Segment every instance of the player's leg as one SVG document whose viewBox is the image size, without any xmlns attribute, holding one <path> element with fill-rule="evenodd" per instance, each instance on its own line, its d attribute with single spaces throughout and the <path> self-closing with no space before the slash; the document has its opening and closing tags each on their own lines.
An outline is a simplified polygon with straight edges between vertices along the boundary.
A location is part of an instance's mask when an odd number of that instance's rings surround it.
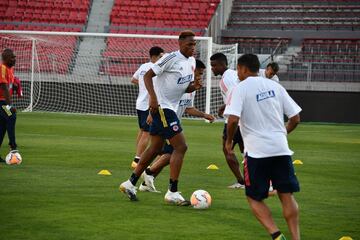
<svg viewBox="0 0 360 240">
<path fill-rule="evenodd" d="M 149 113 L 148 111 L 143 111 L 137 110 L 138 120 L 139 130 L 136 142 L 136 153 L 133 161 L 131 165 L 132 168 L 135 169 L 138 162 L 139 162 L 141 155 L 145 150 L 149 143 L 150 136 L 149 133 L 149 126 L 146 121 L 147 117 Z"/>
<path fill-rule="evenodd" d="M 160 152 L 164 143 L 164 141 L 162 137 L 158 135 L 152 135 L 150 139 L 150 146 L 143 152 L 139 162 L 137 166 L 134 171 L 134 174 L 139 177 L 143 172 L 150 164 Z"/>
<path fill-rule="evenodd" d="M 173 153 L 171 154 L 170 161 L 170 177 L 173 181 L 177 181 L 179 177 L 184 157 L 185 154 L 187 150 L 187 147 L 184 134 L 182 132 L 169 139 L 171 146 L 173 146 Z M 177 191 L 177 187 L 174 187 L 172 191 L 175 192 Z"/>
<path fill-rule="evenodd" d="M 299 216 L 299 210 L 298 205 L 292 193 L 278 193 L 279 198 L 281 201 L 283 211 L 283 215 L 286 221 L 290 232 L 293 240 L 299 240 L 300 238 Z"/>
<path fill-rule="evenodd" d="M 182 165 L 184 156 L 187 150 L 187 146 L 185 140 L 184 134 L 183 134 L 180 122 L 175 112 L 169 109 L 159 109 L 159 113 L 161 117 L 163 124 L 164 138 L 169 140 L 170 144 L 174 149 L 171 155 L 170 160 L 170 180 L 169 188 L 165 196 L 165 200 L 170 203 L 180 204 L 185 201 L 185 200 L 178 191 L 178 180 Z"/>
<path fill-rule="evenodd" d="M 150 144 L 150 146 L 143 153 L 141 157 L 139 162 L 134 170 L 134 171 L 128 180 L 124 182 L 120 185 L 119 189 L 127 195 L 131 201 L 135 201 L 137 200 L 136 193 L 136 189 L 135 187 L 140 177 L 143 172 L 150 164 L 160 152 L 162 148 L 164 141 L 162 137 L 158 135 L 151 135 Z"/>
<path fill-rule="evenodd" d="M 228 187 L 231 188 L 244 188 L 244 180 L 240 171 L 240 167 L 239 163 L 235 154 L 228 154 L 228 153 L 225 147 L 226 137 L 227 139 L 226 129 L 226 125 L 225 123 L 224 127 L 222 143 L 223 151 L 226 161 L 230 169 L 235 177 L 236 177 L 237 181 L 236 183 Z M 234 144 L 238 141 L 234 136 Z"/>
<path fill-rule="evenodd" d="M 155 177 L 158 175 L 165 166 L 169 165 L 170 161 L 171 153 L 172 155 L 173 149 L 172 147 L 167 141 L 164 147 L 163 146 L 162 155 L 158 156 L 158 157 L 151 165 L 151 166 L 146 169 L 143 176 L 144 176 L 144 182 L 140 185 L 139 189 L 140 191 L 157 192 L 156 188 L 154 184 Z"/>
<path fill-rule="evenodd" d="M 291 156 L 281 156 L 273 158 L 271 166 L 271 178 L 275 189 L 277 189 L 280 201 L 281 201 L 283 210 L 283 215 L 287 223 L 288 227 L 293 239 L 300 239 L 299 216 L 299 212 L 298 205 L 292 193 L 300 191 L 299 183 L 296 177 L 293 166 Z"/>
<path fill-rule="evenodd" d="M 159 113 L 157 113 L 152 116 L 153 120 L 152 124 L 149 130 L 151 135 L 150 140 L 150 145 L 145 151 L 142 155 L 140 160 L 134 171 L 128 180 L 120 184 L 119 190 L 124 193 L 128 196 L 130 200 L 135 201 L 137 200 L 136 193 L 136 188 L 135 186 L 142 173 L 149 165 L 154 158 L 160 153 L 163 146 L 164 142 L 162 135 L 163 128 Z"/>
<path fill-rule="evenodd" d="M 184 135 L 182 132 L 181 132 L 169 139 L 171 145 L 174 149 L 172 155 L 171 153 L 170 162 L 170 174 L 169 187 L 168 191 L 165 196 L 165 200 L 170 203 L 178 204 L 182 204 L 187 202 L 181 195 L 178 191 L 178 181 L 183 161 L 185 153 L 186 153 L 187 149 L 187 147 Z"/>
<path fill-rule="evenodd" d="M 274 221 L 271 214 L 270 210 L 263 200 L 268 197 L 269 182 L 271 173 L 270 172 L 271 158 L 253 158 L 245 155 L 244 162 L 244 170 L 245 184 L 246 188 L 245 190 L 248 202 L 251 208 L 254 215 L 267 231 L 274 239 L 283 239 L 284 237 L 279 230 Z"/>
<path fill-rule="evenodd" d="M 5 136 L 6 131 L 6 127 L 7 123 L 5 117 L 0 114 L 0 147 L 1 147 L 3 140 Z M 1 155 L 0 157 L 0 162 L 5 162 L 5 160 L 1 158 Z M 3 111 L 1 107 L 0 112 Z"/>
<path fill-rule="evenodd" d="M 166 154 L 162 154 L 156 162 L 153 162 L 155 163 L 151 165 L 150 170 L 153 174 L 151 174 L 155 177 L 157 177 L 164 167 L 166 167 L 170 162 L 171 154 L 165 153 Z"/>
<path fill-rule="evenodd" d="M 247 197 L 248 202 L 251 208 L 253 213 L 257 219 L 264 227 L 269 234 L 271 234 L 279 231 L 279 230 L 274 221 L 270 210 L 266 204 L 262 201 L 255 200 L 250 197 Z"/>
<path fill-rule="evenodd" d="M 17 148 L 15 133 L 16 117 L 16 113 L 13 113 L 8 119 L 6 126 L 7 133 L 9 141 L 9 146 L 11 150 L 16 150 Z"/>
</svg>

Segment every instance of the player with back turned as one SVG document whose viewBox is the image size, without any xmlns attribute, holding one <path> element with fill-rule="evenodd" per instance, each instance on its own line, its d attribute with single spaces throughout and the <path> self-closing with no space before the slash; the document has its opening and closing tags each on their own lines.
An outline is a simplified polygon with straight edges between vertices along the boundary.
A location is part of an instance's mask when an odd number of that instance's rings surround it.
<svg viewBox="0 0 360 240">
<path fill-rule="evenodd" d="M 284 235 L 280 232 L 271 215 L 271 211 L 263 200 L 268 197 L 269 182 L 271 180 L 274 187 L 278 192 L 278 196 L 281 202 L 284 217 L 287 223 L 292 240 L 300 240 L 299 217 L 298 205 L 292 193 L 300 190 L 298 181 L 295 175 L 291 157 L 293 153 L 289 148 L 287 139 L 287 135 L 295 129 L 300 120 L 300 108 L 281 85 L 274 81 L 258 76 L 260 63 L 256 55 L 250 54 L 245 54 L 238 59 L 238 75 L 241 82 L 235 87 L 229 96 L 224 115 L 228 117 L 227 134 L 229 137 L 226 141 L 225 147 L 230 154 L 232 151 L 232 138 L 237 130 L 239 124 L 244 141 L 245 153 L 244 171 L 245 181 L 245 190 L 247 199 L 254 214 L 258 220 L 273 238 L 271 239 L 282 240 L 286 239 Z M 289 119 L 286 125 L 284 123 L 284 114 Z"/>
</svg>

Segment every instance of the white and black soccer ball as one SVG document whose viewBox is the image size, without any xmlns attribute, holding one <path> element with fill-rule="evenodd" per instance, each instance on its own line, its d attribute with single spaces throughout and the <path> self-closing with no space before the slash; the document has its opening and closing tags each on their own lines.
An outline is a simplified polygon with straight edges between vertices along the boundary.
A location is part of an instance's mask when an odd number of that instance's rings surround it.
<svg viewBox="0 0 360 240">
<path fill-rule="evenodd" d="M 22 160 L 22 158 L 19 152 L 17 151 L 10 151 L 8 155 L 6 156 L 5 160 L 6 164 L 11 165 L 17 164 L 17 165 L 21 164 Z"/>
<path fill-rule="evenodd" d="M 207 191 L 203 190 L 196 190 L 192 195 L 190 201 L 193 208 L 198 209 L 206 209 L 210 207 L 212 202 L 212 199 L 210 195 Z"/>
</svg>

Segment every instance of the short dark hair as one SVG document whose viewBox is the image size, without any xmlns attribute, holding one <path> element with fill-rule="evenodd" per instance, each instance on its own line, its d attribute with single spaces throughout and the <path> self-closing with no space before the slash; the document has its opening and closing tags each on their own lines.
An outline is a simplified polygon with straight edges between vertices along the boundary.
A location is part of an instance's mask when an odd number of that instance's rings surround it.
<svg viewBox="0 0 360 240">
<path fill-rule="evenodd" d="M 259 71 L 260 65 L 260 64 L 259 60 L 257 56 L 253 54 L 245 54 L 241 56 L 240 56 L 238 60 L 238 65 L 240 65 L 248 67 L 250 71 L 255 73 Z"/>
<path fill-rule="evenodd" d="M 275 74 L 279 71 L 279 67 L 278 63 L 274 62 L 270 62 L 267 66 L 267 67 L 271 67 Z"/>
<path fill-rule="evenodd" d="M 164 51 L 161 47 L 155 46 L 153 47 L 149 50 L 150 57 L 154 56 L 158 56 L 162 53 L 164 53 Z"/>
<path fill-rule="evenodd" d="M 3 59 L 10 55 L 13 55 L 14 53 L 12 49 L 8 48 L 7 48 L 5 49 L 4 49 L 1 55 Z"/>
<path fill-rule="evenodd" d="M 185 30 L 181 32 L 180 32 L 179 36 L 179 40 L 183 40 L 187 38 L 188 37 L 195 37 L 195 33 L 191 30 Z"/>
<path fill-rule="evenodd" d="M 197 59 L 196 60 L 196 69 L 204 69 L 207 67 L 205 65 L 201 60 Z"/>
<path fill-rule="evenodd" d="M 218 61 L 225 64 L 226 66 L 228 65 L 228 61 L 226 55 L 225 55 L 222 53 L 217 53 L 213 54 L 210 58 L 211 61 Z"/>
</svg>

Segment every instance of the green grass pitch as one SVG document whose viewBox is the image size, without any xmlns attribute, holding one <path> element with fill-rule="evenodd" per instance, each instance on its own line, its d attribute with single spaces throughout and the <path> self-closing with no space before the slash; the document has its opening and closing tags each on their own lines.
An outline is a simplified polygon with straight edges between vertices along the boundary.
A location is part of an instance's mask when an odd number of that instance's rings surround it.
<svg viewBox="0 0 360 240">
<path fill-rule="evenodd" d="M 183 124 L 189 147 L 184 163 L 179 183 L 179 187 L 185 197 L 189 197 L 194 190 L 205 189 L 210 193 L 213 199 L 213 204 L 210 209 L 201 211 L 186 207 L 169 206 L 164 203 L 163 197 L 167 188 L 169 170 L 165 169 L 155 182 L 162 194 L 138 192 L 139 202 L 131 202 L 118 191 L 119 184 L 131 175 L 130 166 L 134 153 L 137 122 L 135 118 L 127 117 L 112 117 L 33 113 L 19 113 L 17 125 L 17 139 L 24 162 L 18 166 L 0 165 L 0 239 L 106 239 L 182 239 L 270 239 L 252 214 L 247 203 L 243 190 L 230 190 L 225 187 L 234 182 L 233 178 L 222 154 L 221 146 L 222 123 L 207 124 L 202 121 L 183 120 Z M 289 137 L 290 148 L 296 152 L 293 158 L 302 160 L 304 165 L 295 166 L 296 172 L 301 184 L 301 192 L 296 194 L 301 211 L 300 216 L 302 239 L 336 240 L 343 236 L 350 236 L 354 239 L 360 239 L 360 125 L 310 124 L 301 124 Z M 272 209 L 275 220 L 282 231 L 289 236 L 277 196 L 266 200 Z M 103 169 L 107 169 L 112 172 L 112 176 L 101 176 L 96 173 Z M 3 157 L 8 150 L 6 138 L 0 152 Z M 209 164 L 217 164 L 220 169 L 216 171 L 205 169 Z"/>
</svg>

